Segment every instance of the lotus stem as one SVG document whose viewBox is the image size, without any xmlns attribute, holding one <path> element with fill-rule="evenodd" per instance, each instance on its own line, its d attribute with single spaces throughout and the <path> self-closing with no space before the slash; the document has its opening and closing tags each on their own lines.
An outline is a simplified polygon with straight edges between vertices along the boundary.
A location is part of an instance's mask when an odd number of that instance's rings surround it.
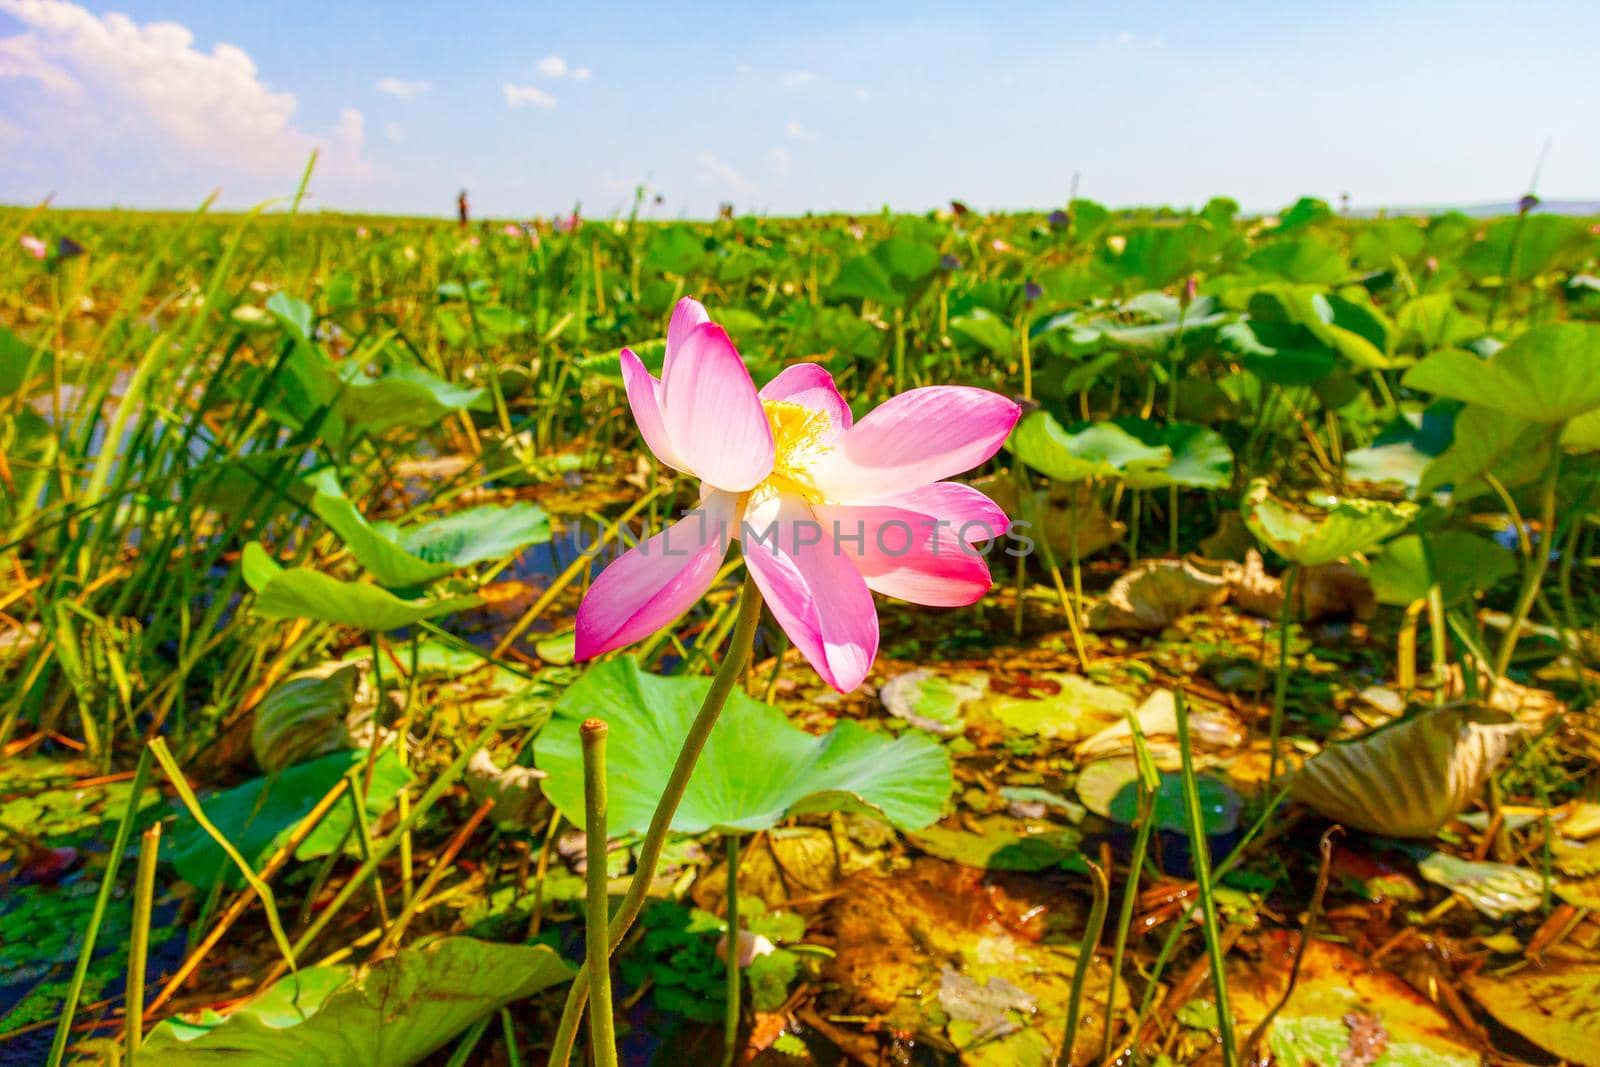
<svg viewBox="0 0 1600 1067">
<path fill-rule="evenodd" d="M 1225 1067 L 1238 1067 L 1238 1051 L 1228 1002 L 1224 953 L 1214 896 L 1209 849 L 1191 748 L 1188 711 L 1183 689 L 1175 689 L 1175 713 L 1181 759 L 1181 768 L 1193 864 L 1198 887 L 1207 952 L 1213 985 L 1219 1035 Z"/>
<path fill-rule="evenodd" d="M 615 1067 L 617 1060 L 612 1001 L 608 935 L 609 905 L 607 870 L 607 838 L 606 723 L 597 719 L 587 719 L 580 728 L 584 774 L 586 853 L 587 858 L 585 923 L 586 945 L 586 964 L 592 977 L 593 990 L 588 1009 L 591 1056 L 596 1067 Z"/>
<path fill-rule="evenodd" d="M 1527 619 L 1548 566 L 1554 540 L 1558 482 L 1560 466 L 1559 428 L 1552 432 L 1552 456 L 1540 489 L 1540 539 L 1537 551 L 1530 561 L 1504 637 L 1497 652 L 1490 685 L 1496 688 L 1509 669 L 1522 628 Z"/>
<path fill-rule="evenodd" d="M 737 833 L 729 832 L 725 839 L 727 855 L 726 906 L 727 939 L 726 972 L 726 1001 L 724 1021 L 724 1043 L 722 1067 L 731 1067 L 737 1046 L 741 1009 L 741 952 L 738 895 L 739 842 Z"/>
<path fill-rule="evenodd" d="M 636 870 L 630 885 L 610 924 L 610 950 L 614 951 L 641 911 L 673 819 L 704 746 L 748 660 L 761 613 L 762 601 L 758 588 L 748 574 L 740 596 L 739 615 L 725 655 L 700 710 L 685 739 L 639 850 Z M 569 1062 L 576 1036 L 576 1026 L 591 982 L 587 962 L 575 977 L 566 1001 L 549 1058 L 550 1067 L 562 1067 Z"/>
<path fill-rule="evenodd" d="M 153 907 L 154 887 L 162 825 L 157 821 L 142 835 L 131 927 L 125 997 L 125 1036 L 127 1055 L 131 1063 L 137 1053 L 142 1039 L 145 981 L 148 954 L 149 930 Z"/>
<path fill-rule="evenodd" d="M 1278 771 L 1279 749 L 1285 705 L 1288 674 L 1289 642 L 1289 632 L 1294 611 L 1294 592 L 1299 569 L 1297 565 L 1291 563 L 1284 573 L 1282 586 L 1283 600 L 1280 608 L 1279 629 L 1279 655 L 1269 727 L 1269 790 L 1275 789 Z"/>
</svg>

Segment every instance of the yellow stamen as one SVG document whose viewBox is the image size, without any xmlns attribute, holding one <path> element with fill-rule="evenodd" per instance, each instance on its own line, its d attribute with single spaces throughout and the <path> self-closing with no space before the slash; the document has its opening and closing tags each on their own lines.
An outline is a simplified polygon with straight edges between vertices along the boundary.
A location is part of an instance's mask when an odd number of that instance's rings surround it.
<svg viewBox="0 0 1600 1067">
<path fill-rule="evenodd" d="M 774 469 L 764 485 L 780 492 L 796 493 L 814 501 L 821 498 L 810 474 L 808 465 L 824 451 L 827 432 L 831 427 L 831 421 L 825 413 L 788 401 L 762 401 L 775 443 Z"/>
</svg>

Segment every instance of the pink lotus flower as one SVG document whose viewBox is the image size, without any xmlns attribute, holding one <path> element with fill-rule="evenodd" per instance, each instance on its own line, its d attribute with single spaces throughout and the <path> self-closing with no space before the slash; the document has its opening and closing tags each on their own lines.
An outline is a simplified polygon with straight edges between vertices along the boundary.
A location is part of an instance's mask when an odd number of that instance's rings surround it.
<svg viewBox="0 0 1600 1067">
<path fill-rule="evenodd" d="M 32 235 L 24 235 L 18 240 L 21 247 L 33 258 L 41 260 L 47 257 L 48 251 L 46 243 L 41 239 Z"/>
<path fill-rule="evenodd" d="M 914 389 L 890 399 L 856 423 L 828 372 L 816 364 L 791 365 L 758 392 L 736 348 L 697 301 L 683 299 L 669 324 L 662 379 L 657 380 L 630 349 L 621 350 L 622 371 L 630 406 L 645 442 L 662 463 L 702 480 L 699 508 L 617 559 L 596 580 L 579 608 L 576 624 L 576 656 L 582 661 L 630 644 L 666 626 L 704 595 L 720 568 L 731 536 L 741 539 L 748 571 L 778 622 L 824 680 L 844 692 L 862 682 L 876 654 L 879 628 L 872 592 L 928 606 L 963 606 L 979 600 L 992 583 L 984 557 L 971 545 L 997 539 L 1009 526 L 1005 514 L 980 491 L 946 480 L 986 461 L 998 451 L 1021 413 L 1017 403 L 978 387 L 939 386 Z"/>
</svg>

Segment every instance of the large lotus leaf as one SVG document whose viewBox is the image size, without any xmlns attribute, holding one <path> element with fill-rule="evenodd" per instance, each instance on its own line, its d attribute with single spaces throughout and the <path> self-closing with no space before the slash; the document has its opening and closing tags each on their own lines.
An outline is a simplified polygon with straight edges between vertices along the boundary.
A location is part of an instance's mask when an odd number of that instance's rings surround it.
<svg viewBox="0 0 1600 1067">
<path fill-rule="evenodd" d="M 1449 447 L 1453 439 L 1455 418 L 1460 407 L 1455 401 L 1439 401 L 1419 413 L 1406 413 L 1383 428 L 1369 447 L 1348 451 L 1345 456 L 1345 473 L 1347 480 L 1361 483 L 1402 485 L 1412 490 L 1417 489 L 1429 464 Z"/>
<path fill-rule="evenodd" d="M 1560 423 L 1600 408 L 1600 325 L 1581 323 L 1555 323 L 1532 328 L 1485 360 L 1463 350 L 1448 349 L 1432 354 L 1406 373 L 1402 384 L 1535 422 Z"/>
<path fill-rule="evenodd" d="M 881 242 L 870 254 L 854 257 L 843 264 L 830 289 L 833 298 L 851 298 L 871 300 L 891 306 L 906 307 L 914 303 L 928 285 L 938 268 L 940 256 L 936 248 L 913 239 L 896 236 Z"/>
<path fill-rule="evenodd" d="M 1326 507 L 1313 510 L 1293 506 L 1271 495 L 1264 480 L 1257 479 L 1248 489 L 1241 509 L 1247 526 L 1260 543 L 1284 558 L 1303 567 L 1328 564 L 1372 548 L 1409 526 L 1416 511 L 1415 504 L 1339 498 Z"/>
<path fill-rule="evenodd" d="M 212 1015 L 198 1025 L 173 1018 L 154 1028 L 133 1062 L 174 1067 L 323 1065 L 327 1067 L 406 1067 L 421 1061 L 471 1024 L 503 1006 L 569 980 L 573 970 L 549 946 L 500 944 L 463 937 L 447 937 L 358 968 L 331 966 L 308 968 L 284 977 L 259 996 L 225 1017 Z"/>
<path fill-rule="evenodd" d="M 312 507 L 328 526 L 342 539 L 365 570 L 383 586 L 402 589 L 417 588 L 454 571 L 479 562 L 506 558 L 531 544 L 549 541 L 550 527 L 547 512 L 533 504 L 488 505 L 462 510 L 435 520 L 401 528 L 368 521 L 350 501 L 329 471 L 319 479 Z"/>
<path fill-rule="evenodd" d="M 1258 341 L 1280 354 L 1299 358 L 1309 368 L 1318 361 L 1312 356 L 1323 352 L 1337 354 L 1362 369 L 1386 369 L 1395 365 L 1389 355 L 1393 328 L 1384 315 L 1364 299 L 1359 302 L 1343 296 L 1326 294 L 1316 287 L 1301 285 L 1272 286 L 1253 294 L 1249 302 L 1250 326 Z"/>
<path fill-rule="evenodd" d="M 1232 484 L 1234 455 L 1220 434 L 1205 427 L 1189 423 L 1176 422 L 1159 425 L 1149 420 L 1128 418 L 1116 420 L 1115 424 L 1150 447 L 1167 449 L 1172 458 L 1164 468 L 1147 470 L 1139 468 L 1130 469 L 1123 478 L 1132 489 L 1149 489 L 1175 485 L 1194 488 L 1220 489 Z"/>
<path fill-rule="evenodd" d="M 369 758 L 368 750 L 350 750 L 336 753 L 259 778 L 200 800 L 208 819 L 256 870 L 319 801 L 352 767 L 364 768 Z M 206 890 L 220 877 L 236 888 L 244 884 L 242 876 L 213 838 L 181 807 L 169 842 L 176 871 L 188 882 Z M 384 749 L 374 761 L 364 806 L 372 821 L 387 813 L 400 789 L 412 778 L 391 749 Z M 337 849 L 352 824 L 352 806 L 347 802 L 334 805 L 294 853 L 301 861 L 325 855 Z"/>
<path fill-rule="evenodd" d="M 792 726 L 782 712 L 735 689 L 709 738 L 671 826 L 680 833 L 697 833 L 716 828 L 762 831 L 795 814 L 836 810 L 876 812 L 901 828 L 918 829 L 937 820 L 952 787 L 950 761 L 941 746 L 926 737 L 910 734 L 891 740 L 845 719 L 820 738 Z M 597 718 L 608 723 L 609 828 L 616 833 L 643 831 L 649 823 L 682 744 L 711 684 L 708 678 L 666 678 L 644 673 L 633 659 L 617 659 L 593 666 L 565 692 L 536 745 L 536 763 L 550 775 L 542 784 L 546 796 L 566 816 L 581 824 L 583 817 L 583 780 L 579 728 L 584 719 Z"/>
<path fill-rule="evenodd" d="M 1114 253 L 1108 246 L 1102 250 L 1101 264 L 1115 277 L 1137 281 L 1143 285 L 1158 289 L 1178 281 L 1201 267 L 1210 256 L 1216 240 L 1210 227 L 1198 221 L 1189 221 L 1179 225 L 1155 225 L 1139 227 L 1126 232 L 1121 250 Z"/>
<path fill-rule="evenodd" d="M 949 323 L 951 331 L 971 341 L 982 348 L 997 356 L 1008 358 L 1012 353 L 1015 343 L 1016 334 L 1004 319 L 985 308 L 977 307 L 968 314 L 952 318 Z"/>
<path fill-rule="evenodd" d="M 1315 238 L 1307 236 L 1280 240 L 1264 245 L 1251 254 L 1246 262 L 1249 267 L 1258 272 L 1275 276 L 1289 282 L 1305 284 L 1335 284 L 1346 278 L 1351 272 L 1345 258 L 1339 251 Z"/>
<path fill-rule="evenodd" d="M 1355 828 L 1396 837 L 1429 837 L 1473 801 L 1525 726 L 1508 720 L 1502 713 L 1449 706 L 1429 710 L 1409 719 L 1390 723 L 1353 740 L 1329 744 L 1298 771 L 1291 782 L 1291 796 L 1329 818 Z"/>
<path fill-rule="evenodd" d="M 1457 413 L 1451 445 L 1424 469 L 1416 491 L 1421 495 L 1447 488 L 1455 500 L 1462 500 L 1490 491 L 1487 475 L 1493 475 L 1505 488 L 1517 487 L 1537 480 L 1548 468 L 1554 441 L 1549 427 L 1485 407 L 1469 406 Z"/>
<path fill-rule="evenodd" d="M 1167 350 L 1180 330 L 1186 333 L 1223 325 L 1229 318 L 1211 297 L 1198 297 L 1185 309 L 1177 297 L 1157 291 L 1139 294 L 1113 307 L 1063 313 L 1044 321 L 1030 332 L 1037 337 L 1064 330 L 1073 346 L 1108 344 L 1122 348 Z"/>
<path fill-rule="evenodd" d="M 1072 482 L 1101 477 L 1118 477 L 1128 473 L 1145 474 L 1168 467 L 1172 459 L 1172 452 L 1164 446 L 1149 446 L 1114 423 L 1094 423 L 1075 431 L 1067 431 L 1048 412 L 1038 410 L 1028 414 L 1017 424 L 1006 445 L 1025 464 L 1058 481 Z"/>
<path fill-rule="evenodd" d="M 1517 566 L 1510 553 L 1494 542 L 1460 530 L 1448 530 L 1428 536 L 1426 543 L 1419 535 L 1407 535 L 1391 540 L 1369 565 L 1368 575 L 1379 602 L 1404 607 L 1426 596 L 1432 583 L 1438 581 L 1445 604 L 1452 605 L 1487 589 L 1516 572 Z"/>
<path fill-rule="evenodd" d="M 1471 245 L 1460 259 L 1463 272 L 1474 279 L 1499 278 L 1504 282 L 1525 283 L 1544 273 L 1579 264 L 1595 242 L 1584 221 L 1564 216 L 1540 214 L 1519 218 L 1511 217 L 1498 220 L 1490 225 L 1483 239 Z"/>
<path fill-rule="evenodd" d="M 1400 978 L 1350 948 L 1314 938 L 1298 960 L 1299 935 L 1288 931 L 1274 931 L 1262 936 L 1259 957 L 1246 959 L 1236 952 L 1228 957 L 1228 1001 L 1235 1018 L 1235 1033 L 1242 1037 L 1274 1012 L 1266 1034 L 1273 1059 L 1281 1067 L 1331 1067 L 1338 1064 L 1365 1064 L 1371 1067 L 1479 1067 L 1483 1058 L 1469 1037 L 1460 1032 L 1447 1014 Z"/>
<path fill-rule="evenodd" d="M 1403 265 L 1412 261 L 1423 254 L 1426 242 L 1424 231 L 1415 219 L 1394 218 L 1373 220 L 1364 224 L 1352 243 L 1352 257 L 1355 264 L 1363 270 L 1393 271 L 1397 260 Z"/>
<path fill-rule="evenodd" d="M 449 414 L 467 410 L 488 410 L 489 402 L 486 390 L 455 385 L 419 368 L 399 365 L 376 379 L 359 372 L 347 377 L 345 386 L 340 395 L 339 409 L 346 425 L 355 430 L 375 434 L 397 427 L 421 428 L 434 425 Z"/>
<path fill-rule="evenodd" d="M 1414 297 L 1400 307 L 1396 317 L 1396 325 L 1400 335 L 1399 343 L 1427 351 L 1458 346 L 1482 335 L 1485 327 L 1483 323 L 1458 309 L 1451 293 L 1431 293 Z"/>
<path fill-rule="evenodd" d="M 309 568 L 283 568 L 256 542 L 250 542 L 243 550 L 242 567 L 246 582 L 256 594 L 253 613 L 269 619 L 313 619 L 380 633 L 477 605 L 481 601 L 475 596 L 417 600 L 405 600 L 377 586 L 343 581 Z"/>
<path fill-rule="evenodd" d="M 1540 965 L 1501 974 L 1486 970 L 1468 979 L 1467 986 L 1472 995 L 1502 1023 L 1566 1061 L 1586 1067 L 1600 1067 L 1600 975 L 1600 965 L 1590 962 L 1564 962 L 1547 960 Z"/>
</svg>

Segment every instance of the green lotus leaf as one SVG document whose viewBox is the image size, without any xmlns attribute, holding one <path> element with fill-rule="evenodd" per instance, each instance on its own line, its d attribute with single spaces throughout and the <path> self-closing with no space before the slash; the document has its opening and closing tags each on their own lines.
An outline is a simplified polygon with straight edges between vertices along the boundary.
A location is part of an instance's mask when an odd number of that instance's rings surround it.
<svg viewBox="0 0 1600 1067">
<path fill-rule="evenodd" d="M 1448 488 L 1454 500 L 1464 500 L 1491 490 L 1487 477 L 1491 475 L 1505 487 L 1512 488 L 1533 482 L 1548 468 L 1554 441 L 1549 427 L 1486 407 L 1469 406 L 1457 413 L 1451 445 L 1424 468 L 1417 490 L 1421 495 Z"/>
<path fill-rule="evenodd" d="M 1073 482 L 1099 477 L 1120 477 L 1126 474 L 1146 474 L 1166 468 L 1172 461 L 1172 451 L 1164 446 L 1149 446 L 1114 423 L 1095 423 L 1074 432 L 1067 431 L 1048 412 L 1037 410 L 1026 415 L 1012 432 L 1007 447 L 1025 464 L 1058 481 Z"/>
<path fill-rule="evenodd" d="M 1455 604 L 1491 587 L 1518 570 L 1510 552 L 1493 542 L 1461 530 L 1446 530 L 1424 539 L 1415 534 L 1394 538 L 1370 563 L 1367 573 L 1379 602 L 1404 607 L 1426 596 L 1431 585 L 1437 581 L 1446 605 Z"/>
<path fill-rule="evenodd" d="M 550 946 L 500 944 L 463 937 L 446 937 L 361 967 L 319 966 L 291 973 L 226 1017 L 210 1013 L 198 1024 L 173 1018 L 155 1027 L 133 1060 L 137 1066 L 188 1067 L 320 1064 L 326 1067 L 404 1067 L 421 1061 L 469 1026 L 507 1004 L 571 979 L 572 970 Z"/>
<path fill-rule="evenodd" d="M 1116 306 L 1064 313 L 1046 320 L 1030 331 L 1035 338 L 1064 330 L 1069 341 L 1076 346 L 1112 345 L 1120 348 L 1167 351 L 1179 329 L 1186 333 L 1219 326 L 1228 321 L 1229 315 L 1221 310 L 1211 297 L 1198 297 L 1185 310 L 1177 297 L 1156 291 L 1138 294 Z"/>
<path fill-rule="evenodd" d="M 418 588 L 459 569 L 484 561 L 504 559 L 529 545 L 550 540 L 549 515 L 536 505 L 520 502 L 508 506 L 488 505 L 466 509 L 434 520 L 404 527 L 368 521 L 346 496 L 331 471 L 323 471 L 316 481 L 312 508 L 345 543 L 360 564 L 381 586 L 403 589 Z"/>
<path fill-rule="evenodd" d="M 1345 476 L 1348 481 L 1375 484 L 1399 484 L 1414 492 L 1422 484 L 1425 471 L 1433 461 L 1450 447 L 1454 434 L 1454 423 L 1460 407 L 1455 401 L 1440 401 L 1417 413 L 1406 413 L 1383 428 L 1369 447 L 1348 451 L 1345 456 Z"/>
<path fill-rule="evenodd" d="M 343 581 L 306 567 L 284 568 L 270 557 L 258 542 L 249 542 L 243 550 L 242 567 L 246 582 L 257 595 L 251 610 L 259 616 L 272 619 L 313 619 L 375 632 L 388 631 L 477 605 L 481 601 L 473 595 L 419 600 L 405 600 L 375 585 Z"/>
<path fill-rule="evenodd" d="M 1407 372 L 1402 384 L 1538 423 L 1556 424 L 1600 408 L 1600 325 L 1581 323 L 1559 323 L 1533 327 L 1486 360 L 1458 348 L 1435 352 Z"/>
<path fill-rule="evenodd" d="M 1151 470 L 1140 469 L 1130 470 L 1123 478 L 1131 488 L 1148 489 L 1175 485 L 1194 488 L 1222 489 L 1233 483 L 1234 455 L 1221 435 L 1212 430 L 1195 424 L 1176 422 L 1159 425 L 1147 419 L 1115 419 L 1115 424 L 1150 447 L 1167 449 L 1172 458 L 1165 467 Z"/>
<path fill-rule="evenodd" d="M 1314 510 L 1291 505 L 1271 495 L 1266 480 L 1258 479 L 1249 486 L 1241 508 L 1247 527 L 1262 545 L 1295 564 L 1310 566 L 1331 563 L 1374 547 L 1408 527 L 1417 510 L 1415 505 L 1338 497 L 1327 507 Z"/>
<path fill-rule="evenodd" d="M 874 812 L 905 829 L 921 829 L 938 819 L 952 786 L 950 762 L 942 747 L 924 736 L 908 734 L 892 740 L 845 719 L 820 738 L 792 726 L 782 712 L 735 689 L 709 738 L 671 826 L 678 833 L 697 833 L 715 828 L 760 831 L 796 814 L 837 810 Z M 546 796 L 564 815 L 581 825 L 584 816 L 580 724 L 593 717 L 609 724 L 608 747 L 616 756 L 608 761 L 609 827 L 616 834 L 646 829 L 686 736 L 711 684 L 709 678 L 668 678 L 645 673 L 633 659 L 616 659 L 591 667 L 560 699 L 536 746 L 536 764 L 550 775 L 542 784 Z"/>
<path fill-rule="evenodd" d="M 364 768 L 369 758 L 368 750 L 345 750 L 259 778 L 201 800 L 202 807 L 212 823 L 257 870 L 343 775 L 353 768 Z M 243 885 L 242 875 L 217 843 L 180 804 L 175 828 L 170 837 L 171 858 L 180 877 L 202 889 L 208 889 L 220 878 L 235 889 Z M 374 761 L 364 804 L 371 821 L 387 813 L 401 788 L 412 778 L 392 749 L 384 749 Z M 305 860 L 327 855 L 339 847 L 349 829 L 353 815 L 349 802 L 335 805 L 296 850 L 296 859 Z"/>
</svg>

